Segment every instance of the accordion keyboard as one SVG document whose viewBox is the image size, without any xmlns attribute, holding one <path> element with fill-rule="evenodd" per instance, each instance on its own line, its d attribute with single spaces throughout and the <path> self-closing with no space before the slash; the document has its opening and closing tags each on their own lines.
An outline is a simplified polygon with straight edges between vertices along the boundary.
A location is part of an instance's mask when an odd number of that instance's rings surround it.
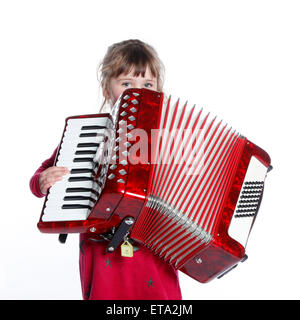
<svg viewBox="0 0 300 320">
<path fill-rule="evenodd" d="M 85 220 L 89 214 L 100 194 L 103 186 L 100 181 L 94 179 L 96 173 L 99 167 L 103 162 L 103 158 L 105 154 L 107 138 L 107 131 L 112 123 L 109 117 L 98 117 L 96 118 L 71 118 L 67 121 L 63 139 L 58 152 L 56 166 L 67 167 L 71 173 L 63 176 L 62 180 L 57 182 L 50 188 L 45 205 L 42 221 Z"/>
</svg>

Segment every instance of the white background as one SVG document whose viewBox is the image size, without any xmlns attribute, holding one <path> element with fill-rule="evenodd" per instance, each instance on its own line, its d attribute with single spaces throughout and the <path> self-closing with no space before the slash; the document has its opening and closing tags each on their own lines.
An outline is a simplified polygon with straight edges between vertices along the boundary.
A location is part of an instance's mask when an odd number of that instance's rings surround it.
<svg viewBox="0 0 300 320">
<path fill-rule="evenodd" d="M 58 243 L 57 236 L 40 233 L 36 227 L 44 200 L 33 197 L 29 189 L 29 180 L 42 161 L 50 156 L 60 140 L 65 117 L 73 115 L 97 112 L 101 99 L 99 95 L 95 69 L 110 44 L 130 38 L 138 38 L 154 46 L 165 64 L 166 72 L 165 91 L 204 108 L 229 121 L 231 125 L 270 154 L 274 168 L 267 177 L 264 198 L 247 247 L 249 260 L 221 279 L 203 285 L 180 273 L 183 299 L 299 299 L 300 271 L 299 244 L 299 146 L 298 111 L 300 107 L 300 45 L 299 41 L 300 19 L 299 1 L 256 0 L 158 1 L 97 1 L 85 0 L 17 1 L 11 0 L 0 3 L 0 61 L 1 151 L 0 288 L 0 299 L 81 299 L 78 265 L 78 235 L 70 235 L 65 246 Z"/>
</svg>

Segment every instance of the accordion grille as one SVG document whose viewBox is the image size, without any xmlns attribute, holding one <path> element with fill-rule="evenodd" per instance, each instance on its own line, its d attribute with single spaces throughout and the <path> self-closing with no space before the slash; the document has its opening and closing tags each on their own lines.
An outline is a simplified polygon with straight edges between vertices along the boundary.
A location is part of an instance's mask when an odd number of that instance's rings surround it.
<svg viewBox="0 0 300 320">
<path fill-rule="evenodd" d="M 203 247 L 209 243 L 213 237 L 218 215 L 222 209 L 226 192 L 243 149 L 243 137 L 234 130 L 208 114 L 204 114 L 203 110 L 196 110 L 195 106 L 189 109 L 187 103 L 179 107 L 179 99 L 172 105 L 170 96 L 168 100 L 163 106 L 162 115 L 152 158 L 152 168 L 149 185 L 147 202 L 140 215 L 132 232 L 131 236 L 138 240 L 166 261 L 173 264 L 177 269 L 198 252 Z"/>
</svg>

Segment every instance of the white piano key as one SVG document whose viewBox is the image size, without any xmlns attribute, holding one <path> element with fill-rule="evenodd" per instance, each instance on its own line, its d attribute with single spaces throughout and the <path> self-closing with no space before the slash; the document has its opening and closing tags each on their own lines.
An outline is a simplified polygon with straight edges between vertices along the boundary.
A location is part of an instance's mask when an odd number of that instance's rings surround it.
<svg viewBox="0 0 300 320">
<path fill-rule="evenodd" d="M 57 182 L 50 188 L 49 193 L 50 194 L 56 192 L 66 192 L 64 191 L 68 188 L 92 188 L 94 183 L 92 182 L 94 181 L 79 181 L 77 182 L 70 182 L 63 184 L 59 184 L 61 183 Z"/>
<path fill-rule="evenodd" d="M 59 197 L 55 198 L 53 198 L 53 201 L 48 201 L 46 202 L 45 207 L 48 208 L 52 207 L 56 209 L 57 209 L 57 203 L 60 207 L 63 205 L 71 205 L 75 204 L 86 205 L 92 207 L 94 206 L 94 203 L 92 201 L 88 200 L 74 200 L 66 201 L 62 199 Z M 67 210 L 72 210 L 70 209 L 64 209 Z"/>
<path fill-rule="evenodd" d="M 60 198 L 65 199 L 63 198 L 68 197 L 81 196 L 88 197 L 95 200 L 96 201 L 98 200 L 98 196 L 92 192 L 90 191 L 88 192 L 65 193 L 62 197 L 61 198 L 58 194 L 58 198 Z M 67 204 L 68 202 L 72 202 L 72 200 L 62 200 Z M 91 203 L 92 208 L 93 207 L 95 203 L 91 200 L 90 199 Z"/>
<path fill-rule="evenodd" d="M 98 148 L 101 147 L 101 144 L 104 142 L 101 142 L 99 146 L 99 147 L 95 146 L 89 147 L 77 147 L 77 145 L 75 145 L 69 148 L 68 147 L 64 147 L 63 152 L 65 153 L 69 153 L 71 154 L 73 150 L 73 155 L 75 155 L 75 152 L 78 151 L 97 151 Z"/>
<path fill-rule="evenodd" d="M 69 182 L 71 183 L 57 185 L 57 183 L 53 186 L 50 188 L 49 192 L 48 199 L 51 199 L 52 196 L 61 194 L 64 195 L 69 194 L 69 191 L 67 194 L 66 190 L 69 188 L 81 188 L 92 189 L 96 192 L 100 193 L 100 187 L 96 182 L 90 181 L 81 181 L 79 182 Z"/>
<path fill-rule="evenodd" d="M 63 138 L 72 138 L 73 140 L 80 139 L 86 136 L 91 138 L 96 137 L 103 137 L 106 135 L 105 130 L 87 130 L 74 129 L 70 130 L 66 130 L 64 134 Z M 88 135 L 92 134 L 95 136 L 90 136 Z"/>
<path fill-rule="evenodd" d="M 95 133 L 104 135 L 107 131 L 108 129 L 105 128 L 101 129 L 82 129 L 82 126 L 74 127 L 75 126 L 69 127 L 71 126 L 67 127 L 64 133 L 64 136 L 69 135 L 74 135 L 72 134 L 78 135 L 82 133 Z"/>
<path fill-rule="evenodd" d="M 85 132 L 71 131 L 73 132 L 69 132 L 69 134 L 65 134 L 61 141 L 64 143 L 76 143 L 76 141 L 80 142 L 84 140 L 85 142 L 93 142 L 93 140 L 98 140 L 103 141 L 106 135 L 98 133 L 97 135 L 93 136 L 80 136 L 80 134 L 85 133 L 87 132 Z M 91 140 L 89 141 L 85 141 L 86 140 Z"/>
<path fill-rule="evenodd" d="M 77 187 L 73 185 L 75 184 L 67 184 L 69 185 L 64 185 L 54 188 L 56 187 L 54 187 L 49 190 L 49 194 L 48 198 L 49 200 L 53 197 L 52 196 L 63 194 L 61 195 L 65 195 L 66 193 L 67 188 L 75 188 Z M 90 185 L 85 184 L 81 183 L 83 184 L 80 184 L 80 188 L 87 188 L 91 189 L 93 185 L 94 184 L 88 184 Z"/>
<path fill-rule="evenodd" d="M 95 166 L 94 163 L 90 162 L 85 162 L 83 166 L 83 163 L 70 161 L 68 160 L 61 160 L 56 163 L 56 166 L 62 167 L 66 167 L 70 170 L 74 168 L 81 168 L 94 169 Z"/>
<path fill-rule="evenodd" d="M 71 221 L 82 220 L 86 220 L 91 210 L 87 209 L 71 209 L 73 210 L 65 209 L 58 209 L 52 210 L 53 208 L 49 209 L 45 208 L 44 213 L 42 217 L 42 221 L 45 222 L 50 221 Z"/>
<path fill-rule="evenodd" d="M 61 150 L 64 150 L 64 145 L 73 145 L 77 147 L 78 147 L 78 144 L 83 143 L 94 143 L 99 144 L 104 141 L 104 137 L 103 136 L 89 137 L 73 137 L 69 136 L 71 137 L 64 137 L 62 141 L 63 143 L 62 147 L 63 149 Z"/>
<path fill-rule="evenodd" d="M 63 205 L 76 205 L 74 204 L 85 205 L 90 206 L 92 209 L 94 205 L 94 202 L 88 199 L 86 200 L 63 200 Z"/>
<path fill-rule="evenodd" d="M 68 181 L 64 182 L 60 181 L 56 182 L 51 188 L 50 187 L 49 194 L 56 192 L 64 192 L 67 188 L 71 187 L 73 188 L 77 187 L 92 188 L 94 183 L 94 181 L 92 180 L 89 180 L 85 181 Z"/>
<path fill-rule="evenodd" d="M 65 196 L 83 196 L 90 197 L 97 201 L 98 200 L 98 196 L 94 193 L 92 191 L 78 192 L 66 192 L 66 189 L 62 191 L 56 191 L 49 193 L 48 198 L 46 202 L 46 205 L 50 205 L 53 203 L 57 203 L 58 199 L 61 199 L 61 201 L 65 201 L 63 200 Z M 94 187 L 93 189 L 96 191 Z"/>
<path fill-rule="evenodd" d="M 69 126 L 78 127 L 94 125 L 102 126 L 106 126 L 111 122 L 109 118 L 107 117 L 99 117 L 97 118 L 83 118 L 69 119 L 67 123 L 68 123 Z"/>
<path fill-rule="evenodd" d="M 86 172 L 88 173 L 83 173 L 73 174 L 73 173 L 68 175 L 68 180 L 73 178 L 77 178 L 76 179 L 80 177 L 91 178 L 93 176 L 91 172 Z M 67 181 L 71 183 L 72 182 L 74 181 Z"/>
<path fill-rule="evenodd" d="M 79 173 L 81 172 L 79 171 L 78 172 L 76 171 L 75 170 L 92 170 L 88 172 L 85 172 L 84 174 L 88 174 L 90 175 L 90 177 L 94 176 L 94 172 L 95 172 L 94 168 L 87 168 L 84 166 L 81 167 L 75 168 L 72 169 L 72 173 L 69 175 L 72 177 L 77 177 L 84 173 Z"/>
<path fill-rule="evenodd" d="M 95 202 L 89 199 L 77 200 L 65 200 L 64 198 L 67 196 L 71 197 L 78 196 L 82 196 L 89 197 L 95 200 L 97 200 L 98 199 L 96 195 L 90 192 L 91 193 L 84 193 L 86 194 L 80 193 L 70 193 L 60 194 L 56 193 L 49 195 L 49 196 L 45 204 L 45 207 L 49 208 L 50 207 L 60 207 L 64 204 L 75 204 L 88 205 L 92 207 L 94 206 Z"/>
<path fill-rule="evenodd" d="M 75 159 L 89 159 L 91 160 L 84 161 L 84 162 L 85 163 L 91 162 L 94 158 L 94 155 L 90 155 L 86 154 L 87 155 L 75 155 L 74 158 L 70 160 L 74 163 L 76 163 L 81 162 L 77 160 L 73 160 Z M 69 157 L 62 155 L 57 158 L 58 160 L 64 162 L 69 161 Z M 83 161 L 83 160 L 82 161 L 83 163 Z"/>
<path fill-rule="evenodd" d="M 75 141 L 76 139 L 91 138 L 89 139 L 96 138 L 100 138 L 104 139 L 106 135 L 105 132 L 93 130 L 94 131 L 82 131 L 73 130 L 69 131 L 64 134 L 63 141 L 70 139 L 71 141 Z M 92 135 L 87 135 L 89 134 L 94 134 Z"/>
<path fill-rule="evenodd" d="M 65 154 L 69 154 L 70 156 L 74 155 L 77 149 L 79 149 L 79 150 L 81 149 L 77 148 L 77 144 L 73 143 L 75 144 L 66 144 L 63 142 L 60 148 L 59 155 Z M 96 148 L 98 147 L 94 147 L 92 148 Z"/>
<path fill-rule="evenodd" d="M 85 126 L 90 126 L 90 124 L 78 125 L 79 124 L 75 125 L 70 123 L 69 122 L 64 133 L 71 132 L 71 131 L 82 132 L 96 132 L 103 133 L 108 130 L 107 127 L 107 125 L 104 126 L 104 128 L 89 128 L 81 129 Z M 96 124 L 94 125 L 96 126 L 100 126 L 102 125 Z"/>
</svg>

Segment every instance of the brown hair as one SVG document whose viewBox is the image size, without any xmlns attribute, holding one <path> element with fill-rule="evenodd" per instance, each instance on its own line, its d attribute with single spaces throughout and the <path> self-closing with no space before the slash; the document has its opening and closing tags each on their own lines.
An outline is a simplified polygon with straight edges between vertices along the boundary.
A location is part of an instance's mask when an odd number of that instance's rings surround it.
<svg viewBox="0 0 300 320">
<path fill-rule="evenodd" d="M 112 45 L 108 48 L 107 52 L 99 66 L 97 71 L 98 75 L 98 79 L 104 92 L 108 92 L 111 79 L 117 77 L 121 74 L 128 74 L 134 68 L 134 76 L 139 76 L 140 74 L 144 77 L 147 68 L 148 66 L 152 74 L 157 80 L 158 91 L 161 91 L 163 86 L 164 68 L 163 64 L 159 58 L 155 49 L 151 46 L 137 39 L 130 39 Z M 101 110 L 106 101 L 106 96 L 101 108 Z"/>
</svg>

